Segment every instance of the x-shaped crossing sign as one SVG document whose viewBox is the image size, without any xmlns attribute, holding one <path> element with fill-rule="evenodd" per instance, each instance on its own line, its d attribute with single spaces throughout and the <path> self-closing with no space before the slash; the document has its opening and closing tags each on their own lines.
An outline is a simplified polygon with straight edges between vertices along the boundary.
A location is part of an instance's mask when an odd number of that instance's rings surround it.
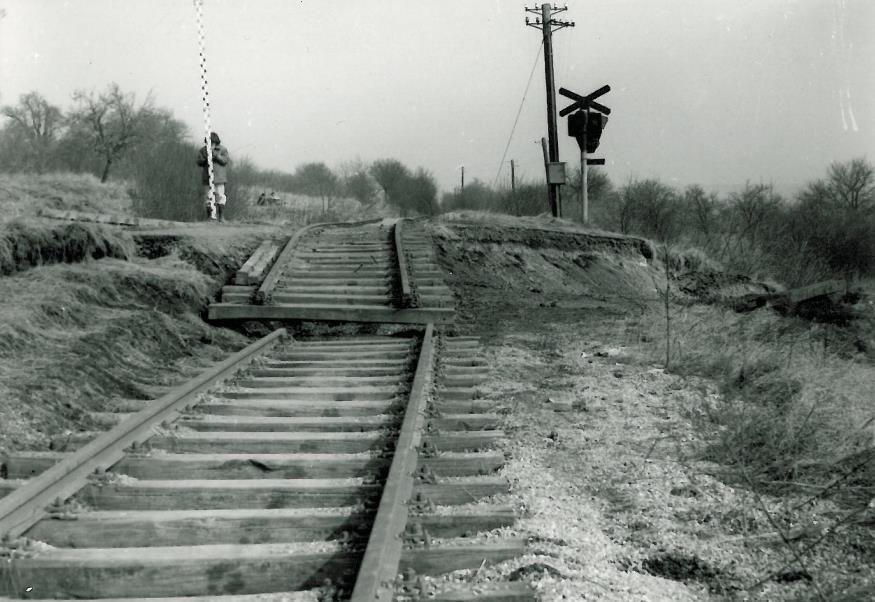
<svg viewBox="0 0 875 602">
<path fill-rule="evenodd" d="M 609 108 L 595 101 L 595 99 L 600 97 L 609 92 L 611 88 L 608 84 L 585 96 L 580 95 L 561 87 L 558 92 L 562 95 L 576 101 L 560 111 L 559 116 L 563 117 L 577 110 L 593 109 L 607 115 L 612 112 Z"/>
</svg>

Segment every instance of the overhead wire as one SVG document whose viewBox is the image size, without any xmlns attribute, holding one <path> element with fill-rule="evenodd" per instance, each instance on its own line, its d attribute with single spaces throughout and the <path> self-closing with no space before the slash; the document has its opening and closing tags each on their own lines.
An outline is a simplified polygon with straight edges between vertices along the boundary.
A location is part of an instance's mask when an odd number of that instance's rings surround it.
<svg viewBox="0 0 875 602">
<path fill-rule="evenodd" d="M 543 38 L 537 52 L 518 110 L 505 148 L 499 165 L 498 170 L 491 188 L 495 188 L 499 178 L 514 134 L 532 81 L 534 73 L 539 61 L 543 47 Z"/>
</svg>

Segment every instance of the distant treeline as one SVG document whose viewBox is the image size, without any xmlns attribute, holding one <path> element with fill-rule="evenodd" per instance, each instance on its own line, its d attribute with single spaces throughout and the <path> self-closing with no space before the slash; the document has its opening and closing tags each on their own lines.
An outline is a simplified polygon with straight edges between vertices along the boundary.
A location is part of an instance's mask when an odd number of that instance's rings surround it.
<svg viewBox="0 0 875 602">
<path fill-rule="evenodd" d="M 167 109 L 156 107 L 151 96 L 140 102 L 113 83 L 102 93 L 78 91 L 72 95 L 73 104 L 67 112 L 51 104 L 36 91 L 20 96 L 17 104 L 4 106 L 0 110 L 6 119 L 0 130 L 0 172 L 62 172 L 93 173 L 104 182 L 111 178 L 128 182 L 136 210 L 143 216 L 177 220 L 202 219 L 200 170 L 195 164 L 196 153 L 201 144 L 193 142 L 188 128 Z M 344 218 L 333 213 L 331 200 L 341 197 L 355 198 L 366 212 L 379 204 L 385 204 L 402 215 L 434 213 L 438 211 L 437 185 L 432 175 L 421 167 L 413 171 L 396 159 L 383 159 L 368 165 L 360 161 L 344 164 L 336 173 L 320 161 L 300 165 L 292 173 L 258 168 L 249 158 L 235 155 L 233 144 L 229 144 L 232 160 L 226 192 L 230 200 L 226 214 L 230 218 L 242 217 L 257 193 L 274 191 L 302 194 L 323 199 L 325 218 Z"/>
<path fill-rule="evenodd" d="M 860 277 L 875 275 L 875 169 L 864 157 L 832 164 L 823 177 L 809 183 L 792 198 L 783 198 L 771 185 L 750 183 L 722 197 L 695 184 L 680 190 L 654 179 L 633 180 L 617 189 L 600 169 L 589 170 L 590 223 L 606 230 L 641 235 L 677 248 L 690 247 L 702 250 L 726 269 L 753 276 L 775 278 L 788 284 L 804 284 L 831 276 Z M 442 210 L 475 209 L 522 215 L 540 214 L 548 210 L 544 184 L 519 183 L 514 191 L 506 189 L 496 190 L 476 181 L 461 191 L 443 195 Z M 572 169 L 568 186 L 563 187 L 564 218 L 580 221 L 578 173 Z"/>
<path fill-rule="evenodd" d="M 722 197 L 695 184 L 681 190 L 654 179 L 632 180 L 617 189 L 602 169 L 594 168 L 589 173 L 590 223 L 603 229 L 641 235 L 675 247 L 696 247 L 728 269 L 753 276 L 772 277 L 790 284 L 802 284 L 830 276 L 858 277 L 875 275 L 875 169 L 864 157 L 830 166 L 824 177 L 811 182 L 792 198 L 783 198 L 770 185 L 749 184 Z M 127 182 L 137 212 L 142 216 L 181 220 L 202 219 L 201 176 L 194 159 L 200 143 L 194 143 L 187 127 L 166 109 L 156 107 L 150 97 L 138 103 L 133 94 L 123 92 L 115 83 L 101 93 L 78 91 L 72 95 L 73 105 L 65 112 L 34 92 L 22 96 L 17 104 L 1 107 L 5 121 L 0 129 L 0 172 L 86 172 Z M 512 189 L 495 189 L 475 180 L 463 189 L 445 194 L 438 204 L 438 188 L 433 176 L 423 168 L 413 169 L 390 157 L 369 163 L 354 160 L 333 170 L 321 162 L 306 163 L 289 172 L 261 169 L 245 157 L 237 156 L 231 143 L 232 163 L 227 191 L 229 218 L 244 217 L 254 195 L 272 191 L 302 194 L 322 199 L 322 218 L 341 219 L 348 217 L 333 209 L 332 200 L 342 197 L 358 200 L 361 215 L 382 208 L 404 215 L 430 215 L 443 211 L 470 209 L 531 216 L 548 211 L 544 183 L 520 182 Z M 579 220 L 578 189 L 579 171 L 572 169 L 563 192 L 566 219 Z"/>
</svg>

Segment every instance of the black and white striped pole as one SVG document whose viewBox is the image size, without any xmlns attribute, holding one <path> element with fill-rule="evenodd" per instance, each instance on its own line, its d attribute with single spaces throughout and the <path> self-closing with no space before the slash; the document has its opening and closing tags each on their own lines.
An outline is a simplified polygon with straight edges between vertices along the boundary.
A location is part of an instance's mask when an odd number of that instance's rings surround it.
<svg viewBox="0 0 875 602">
<path fill-rule="evenodd" d="M 214 191 L 214 171 L 210 135 L 212 130 L 211 126 L 206 59 L 205 31 L 203 13 L 203 0 L 193 0 L 196 14 L 199 51 L 201 82 L 203 119 L 204 127 L 204 136 L 207 159 L 208 177 L 207 205 L 210 215 L 210 219 L 216 219 L 216 209 Z"/>
</svg>

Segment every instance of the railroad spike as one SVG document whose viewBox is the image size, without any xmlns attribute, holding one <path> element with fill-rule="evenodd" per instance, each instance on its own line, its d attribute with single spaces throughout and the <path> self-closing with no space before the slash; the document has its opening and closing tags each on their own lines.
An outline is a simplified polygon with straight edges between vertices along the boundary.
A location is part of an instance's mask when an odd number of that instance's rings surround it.
<svg viewBox="0 0 875 602">
<path fill-rule="evenodd" d="M 320 602 L 334 602 L 338 599 L 339 591 L 330 578 L 326 578 L 321 585 L 317 594 L 317 599 Z"/>
<path fill-rule="evenodd" d="M 418 602 L 428 595 L 429 589 L 427 583 L 422 575 L 418 575 L 411 567 L 403 575 L 400 581 L 400 589 L 406 599 L 412 602 Z"/>
<path fill-rule="evenodd" d="M 429 439 L 425 439 L 422 443 L 419 448 L 419 455 L 423 457 L 434 457 L 439 453 L 437 448 L 435 444 Z"/>
<path fill-rule="evenodd" d="M 394 456 L 395 450 L 394 445 L 390 442 L 386 442 L 381 448 L 378 454 L 379 458 L 390 458 Z"/>
<path fill-rule="evenodd" d="M 96 468 L 94 472 L 89 476 L 89 480 L 99 487 L 112 483 L 118 476 L 101 468 Z"/>
<path fill-rule="evenodd" d="M 81 510 L 81 506 L 73 501 L 64 501 L 61 497 L 57 497 L 53 503 L 46 508 L 46 511 L 50 519 L 55 520 L 78 520 L 77 510 Z"/>
<path fill-rule="evenodd" d="M 404 545 L 412 548 L 423 547 L 428 549 L 430 545 L 430 538 L 428 532 L 423 526 L 421 522 L 416 520 L 408 522 L 403 533 L 403 541 Z"/>
<path fill-rule="evenodd" d="M 415 478 L 418 482 L 428 484 L 438 484 L 438 478 L 435 472 L 427 465 L 419 466 L 414 475 Z"/>
<path fill-rule="evenodd" d="M 6 558 L 10 560 L 18 558 L 28 558 L 33 557 L 36 553 L 33 541 L 25 537 L 21 537 L 13 538 L 9 537 L 4 539 L 3 544 L 0 548 L 0 558 Z"/>
<path fill-rule="evenodd" d="M 433 502 L 426 496 L 422 492 L 418 492 L 412 502 L 409 504 L 411 512 L 422 514 L 424 513 L 433 512 L 435 506 Z"/>
</svg>

